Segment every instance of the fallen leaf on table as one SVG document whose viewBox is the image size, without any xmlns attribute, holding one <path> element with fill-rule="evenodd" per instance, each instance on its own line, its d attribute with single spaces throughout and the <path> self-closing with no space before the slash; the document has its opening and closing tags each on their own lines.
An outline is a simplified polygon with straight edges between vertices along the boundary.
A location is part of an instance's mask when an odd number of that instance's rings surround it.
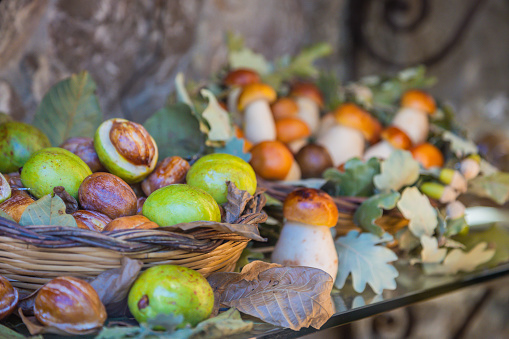
<svg viewBox="0 0 509 339">
<path fill-rule="evenodd" d="M 444 131 L 442 134 L 442 139 L 446 141 L 450 142 L 450 146 L 451 150 L 456 156 L 461 157 L 471 154 L 478 154 L 478 148 L 475 143 L 471 141 L 458 136 L 450 131 Z"/>
<path fill-rule="evenodd" d="M 208 104 L 205 110 L 203 111 L 202 116 L 207 122 L 210 128 L 207 134 L 208 136 L 208 142 L 215 142 L 220 141 L 225 142 L 233 137 L 233 128 L 231 120 L 228 112 L 219 105 L 216 98 L 212 92 L 206 89 L 202 89 L 200 93 L 204 97 L 208 99 Z"/>
<path fill-rule="evenodd" d="M 461 218 L 451 219 L 447 219 L 446 224 L 446 230 L 444 235 L 447 237 L 453 236 L 460 233 L 461 232 L 465 229 L 469 227 L 465 218 L 466 217 L 459 217 Z"/>
<path fill-rule="evenodd" d="M 419 191 L 417 187 L 408 187 L 402 193 L 401 198 L 397 204 L 398 208 L 405 218 L 409 220 L 409 229 L 415 236 L 420 237 L 424 235 L 432 236 L 434 232 L 437 226 L 438 226 L 437 213 L 426 196 Z"/>
<path fill-rule="evenodd" d="M 488 198 L 497 203 L 501 205 L 509 201 L 509 173 L 505 172 L 497 172 L 488 176 L 482 175 L 477 177 L 469 181 L 468 193 L 476 195 L 482 197 Z"/>
<path fill-rule="evenodd" d="M 378 159 L 372 158 L 365 162 L 356 158 L 347 161 L 344 167 L 344 173 L 334 168 L 327 169 L 323 174 L 323 177 L 329 181 L 329 185 L 333 186 L 333 192 L 328 192 L 336 196 L 371 196 L 374 192 L 374 187 L 373 180 L 374 176 L 380 173 L 380 163 Z"/>
<path fill-rule="evenodd" d="M 239 310 L 232 308 L 214 317 L 206 320 L 198 324 L 192 332 L 190 338 L 195 339 L 201 338 L 206 339 L 224 338 L 224 337 L 249 331 L 253 329 L 253 322 L 242 320 Z"/>
<path fill-rule="evenodd" d="M 73 216 L 65 213 L 66 207 L 62 199 L 57 196 L 52 197 L 48 194 L 28 206 L 23 213 L 19 222 L 21 226 L 37 225 L 62 226 L 77 227 L 77 223 Z"/>
<path fill-rule="evenodd" d="M 405 186 L 411 185 L 417 181 L 419 177 L 419 163 L 415 160 L 413 158 L 410 152 L 401 150 L 394 150 L 387 159 L 381 162 L 381 173 L 374 176 L 374 183 L 376 188 L 384 192 L 392 190 L 398 191 Z"/>
<path fill-rule="evenodd" d="M 412 260 L 411 263 L 419 263 L 417 262 L 426 263 L 441 263 L 446 256 L 447 252 L 447 248 L 438 248 L 438 242 L 437 238 L 428 236 L 423 234 L 420 238 L 421 246 L 422 244 L 421 256 L 421 260 Z"/>
<path fill-rule="evenodd" d="M 355 224 L 367 231 L 380 236 L 384 233 L 384 229 L 375 223 L 383 214 L 383 210 L 389 210 L 394 208 L 400 197 L 399 192 L 392 192 L 388 193 L 383 193 L 372 196 L 362 203 L 355 212 L 354 219 Z"/>
<path fill-rule="evenodd" d="M 350 231 L 346 236 L 336 239 L 335 243 L 338 254 L 338 273 L 335 284 L 336 288 L 341 289 L 344 285 L 348 276 L 352 274 L 353 287 L 355 291 L 359 293 L 363 292 L 368 283 L 375 293 L 380 294 L 385 289 L 392 290 L 396 288 L 396 283 L 395 279 L 399 274 L 395 267 L 388 263 L 397 260 L 397 256 L 394 252 L 384 246 L 379 245 L 385 240 L 371 233 L 360 233 L 357 231 Z"/>
<path fill-rule="evenodd" d="M 214 290 L 219 292 L 220 303 L 229 307 L 235 307 L 240 311 L 258 318 L 273 325 L 286 327 L 297 331 L 301 328 L 311 326 L 318 329 L 333 315 L 333 307 L 330 295 L 333 285 L 331 276 L 317 268 L 303 267 L 282 267 L 278 265 L 255 261 L 245 266 L 241 273 L 216 273 L 210 276 L 208 280 Z"/>
<path fill-rule="evenodd" d="M 460 272 L 470 272 L 476 269 L 476 267 L 491 260 L 495 253 L 495 249 L 487 249 L 487 242 L 482 242 L 477 244 L 474 248 L 467 252 L 463 251 L 460 249 L 454 249 L 449 252 L 441 264 L 424 264 L 423 267 L 425 273 L 430 275 L 453 274 Z"/>
</svg>

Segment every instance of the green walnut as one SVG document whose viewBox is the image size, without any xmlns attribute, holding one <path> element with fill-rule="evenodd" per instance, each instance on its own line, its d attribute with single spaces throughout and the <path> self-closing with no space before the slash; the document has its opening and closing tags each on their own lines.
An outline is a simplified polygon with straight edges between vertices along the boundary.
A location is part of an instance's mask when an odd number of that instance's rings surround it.
<svg viewBox="0 0 509 339">
<path fill-rule="evenodd" d="M 204 277 L 199 273 L 189 268 L 173 265 L 159 265 L 148 269 L 140 275 L 133 285 L 128 296 L 128 306 L 130 311 L 139 323 L 146 323 L 148 320 L 153 319 L 159 314 L 172 314 L 176 316 L 182 315 L 184 319 L 183 323 L 178 327 L 182 328 L 188 324 L 194 327 L 200 322 L 208 318 L 212 311 L 214 303 L 214 296 L 212 288 Z"/>
<path fill-rule="evenodd" d="M 5 201 L 11 197 L 11 189 L 9 184 L 5 177 L 0 173 L 0 203 L 4 202 Z"/>
<path fill-rule="evenodd" d="M 121 178 L 129 184 L 140 182 L 152 172 L 157 164 L 158 156 L 158 149 L 154 140 L 142 125 L 123 119 L 115 118 L 103 122 L 96 131 L 94 139 L 94 146 L 100 161 L 111 173 Z"/>
<path fill-rule="evenodd" d="M 50 142 L 46 135 L 34 126 L 20 122 L 13 121 L 9 121 L 0 125 L 0 172 L 5 173 L 9 173 L 17 171 L 19 168 L 23 166 L 33 153 L 41 149 L 51 146 Z"/>
<path fill-rule="evenodd" d="M 251 165 L 239 157 L 228 154 L 217 153 L 204 156 L 193 164 L 187 174 L 186 179 L 188 185 L 200 188 L 211 194 L 218 204 L 224 204 L 227 200 L 227 186 L 226 181 L 232 181 L 240 190 L 244 190 L 252 195 L 256 192 L 257 182 L 255 173 Z"/>
<path fill-rule="evenodd" d="M 174 184 L 159 189 L 155 191 L 148 197 L 143 206 L 142 211 L 143 215 L 160 226 L 171 226 L 180 223 L 199 221 L 212 221 L 221 222 L 221 215 L 219 207 L 215 200 L 206 192 L 200 189 L 184 184 Z"/>
<path fill-rule="evenodd" d="M 86 177 L 92 174 L 91 170 L 85 162 L 73 153 L 62 148 L 54 147 L 46 148 L 34 153 L 28 160 L 23 167 L 20 177 L 24 186 L 30 189 L 30 193 L 36 197 L 40 198 L 45 195 L 53 193 L 53 188 L 57 186 L 63 186 L 68 193 L 78 200 L 78 191 L 81 184 Z"/>
</svg>

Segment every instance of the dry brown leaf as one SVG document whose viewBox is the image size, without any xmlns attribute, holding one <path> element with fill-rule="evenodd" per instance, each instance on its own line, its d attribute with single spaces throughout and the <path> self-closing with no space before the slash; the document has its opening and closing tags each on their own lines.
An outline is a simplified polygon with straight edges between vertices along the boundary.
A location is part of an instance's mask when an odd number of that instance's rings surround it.
<svg viewBox="0 0 509 339">
<path fill-rule="evenodd" d="M 225 212 L 225 223 L 235 223 L 239 218 L 242 214 L 246 207 L 247 203 L 254 198 L 246 191 L 241 190 L 237 188 L 233 182 L 227 181 L 228 192 L 227 195 L 227 202 L 223 205 Z"/>
<path fill-rule="evenodd" d="M 242 312 L 257 317 L 266 322 L 276 325 L 298 330 L 303 327 L 310 327 L 319 328 L 333 315 L 333 307 L 330 296 L 333 284 L 332 278 L 326 273 L 318 269 L 307 267 L 282 267 L 278 265 L 255 261 L 244 268 L 241 273 L 216 273 L 210 276 L 208 280 L 213 289 L 219 294 L 219 302 L 223 305 L 236 308 Z"/>
<path fill-rule="evenodd" d="M 109 317 L 122 316 L 127 313 L 127 303 L 126 298 L 131 286 L 136 279 L 143 265 L 141 261 L 137 260 L 133 260 L 127 257 L 122 257 L 121 262 L 121 267 L 119 268 L 107 270 L 95 278 L 90 284 L 96 291 L 101 301 L 105 306 Z"/>
<path fill-rule="evenodd" d="M 78 203 L 75 198 L 68 193 L 63 186 L 58 186 L 53 188 L 53 190 L 54 194 L 60 197 L 63 201 L 66 207 L 66 209 L 65 213 L 67 214 L 71 214 L 77 211 L 78 209 Z"/>
<path fill-rule="evenodd" d="M 187 231 L 198 228 L 206 228 L 228 233 L 234 233 L 242 236 L 246 238 L 262 242 L 267 240 L 260 235 L 258 228 L 256 224 L 239 224 L 221 223 L 209 221 L 198 221 L 196 222 L 182 223 L 171 226 L 165 226 L 164 229 L 171 230 L 178 230 Z"/>
</svg>

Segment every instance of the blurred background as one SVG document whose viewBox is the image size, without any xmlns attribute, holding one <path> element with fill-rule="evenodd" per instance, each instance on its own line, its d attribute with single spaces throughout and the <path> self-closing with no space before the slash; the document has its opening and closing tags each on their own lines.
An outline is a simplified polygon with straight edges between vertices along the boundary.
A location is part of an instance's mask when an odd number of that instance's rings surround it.
<svg viewBox="0 0 509 339">
<path fill-rule="evenodd" d="M 99 100 L 105 117 L 122 116 L 141 122 L 162 106 L 173 87 L 175 74 L 182 72 L 194 79 L 207 78 L 226 63 L 225 33 L 229 31 L 243 35 L 247 46 L 271 59 L 286 54 L 293 54 L 313 43 L 324 41 L 333 46 L 333 54 L 320 62 L 321 68 L 335 74 L 345 83 L 367 75 L 396 72 L 406 67 L 424 64 L 438 81 L 431 91 L 435 96 L 451 103 L 458 110 L 458 119 L 476 140 L 488 145 L 496 164 L 507 170 L 509 166 L 509 41 L 509 0 L 277 0 L 243 1 L 239 0 L 131 1 L 113 0 L 0 0 L 0 109 L 20 120 L 30 121 L 42 97 L 53 84 L 73 73 L 88 69 L 97 83 Z M 345 336 L 368 337 L 422 337 L 449 338 L 458 334 L 473 337 L 501 337 L 509 332 L 509 288 L 507 279 L 488 286 L 480 286 L 436 300 L 356 323 L 346 328 Z"/>
</svg>

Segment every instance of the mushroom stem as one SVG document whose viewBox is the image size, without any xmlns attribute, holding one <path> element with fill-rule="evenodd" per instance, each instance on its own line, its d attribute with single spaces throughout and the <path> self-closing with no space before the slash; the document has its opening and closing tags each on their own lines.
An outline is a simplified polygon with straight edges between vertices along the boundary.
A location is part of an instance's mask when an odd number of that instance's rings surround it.
<svg viewBox="0 0 509 339">
<path fill-rule="evenodd" d="M 364 159 L 367 160 L 374 157 L 374 158 L 383 159 L 383 160 L 387 159 L 394 150 L 394 147 L 388 142 L 384 140 L 368 148 L 364 154 Z"/>
<path fill-rule="evenodd" d="M 306 266 L 320 269 L 328 273 L 335 281 L 338 268 L 338 258 L 333 239 L 329 227 L 323 226 L 317 226 L 291 221 L 287 221 L 284 226 L 278 241 L 272 255 L 272 262 L 287 266 Z"/>
<path fill-rule="evenodd" d="M 274 120 L 270 108 L 269 103 L 265 100 L 256 100 L 247 106 L 244 113 L 244 132 L 246 139 L 255 144 L 264 141 L 272 141 L 276 139 L 276 129 Z"/>
<path fill-rule="evenodd" d="M 301 170 L 298 164 L 294 159 L 293 161 L 289 171 L 287 175 L 283 181 L 296 181 L 301 179 Z"/>
<path fill-rule="evenodd" d="M 287 144 L 288 148 L 295 154 L 299 152 L 301 148 L 302 148 L 307 145 L 307 138 L 305 137 L 306 138 L 301 138 L 293 141 Z"/>
<path fill-rule="evenodd" d="M 428 136 L 429 130 L 429 125 L 428 114 L 424 111 L 419 110 L 412 108 L 401 108 L 395 116 L 392 122 L 392 125 L 397 127 L 407 134 L 410 139 L 411 139 L 413 144 L 416 145 L 420 144 L 426 141 Z"/>
<path fill-rule="evenodd" d="M 328 129 L 323 135 L 319 136 L 317 143 L 326 148 L 332 158 L 334 166 L 338 166 L 355 157 L 362 158 L 365 146 L 365 139 L 360 130 L 337 124 Z"/>
<path fill-rule="evenodd" d="M 299 108 L 298 117 L 308 124 L 312 134 L 317 131 L 320 123 L 320 110 L 318 105 L 312 100 L 308 98 L 304 97 L 297 97 L 296 102 Z"/>
</svg>

